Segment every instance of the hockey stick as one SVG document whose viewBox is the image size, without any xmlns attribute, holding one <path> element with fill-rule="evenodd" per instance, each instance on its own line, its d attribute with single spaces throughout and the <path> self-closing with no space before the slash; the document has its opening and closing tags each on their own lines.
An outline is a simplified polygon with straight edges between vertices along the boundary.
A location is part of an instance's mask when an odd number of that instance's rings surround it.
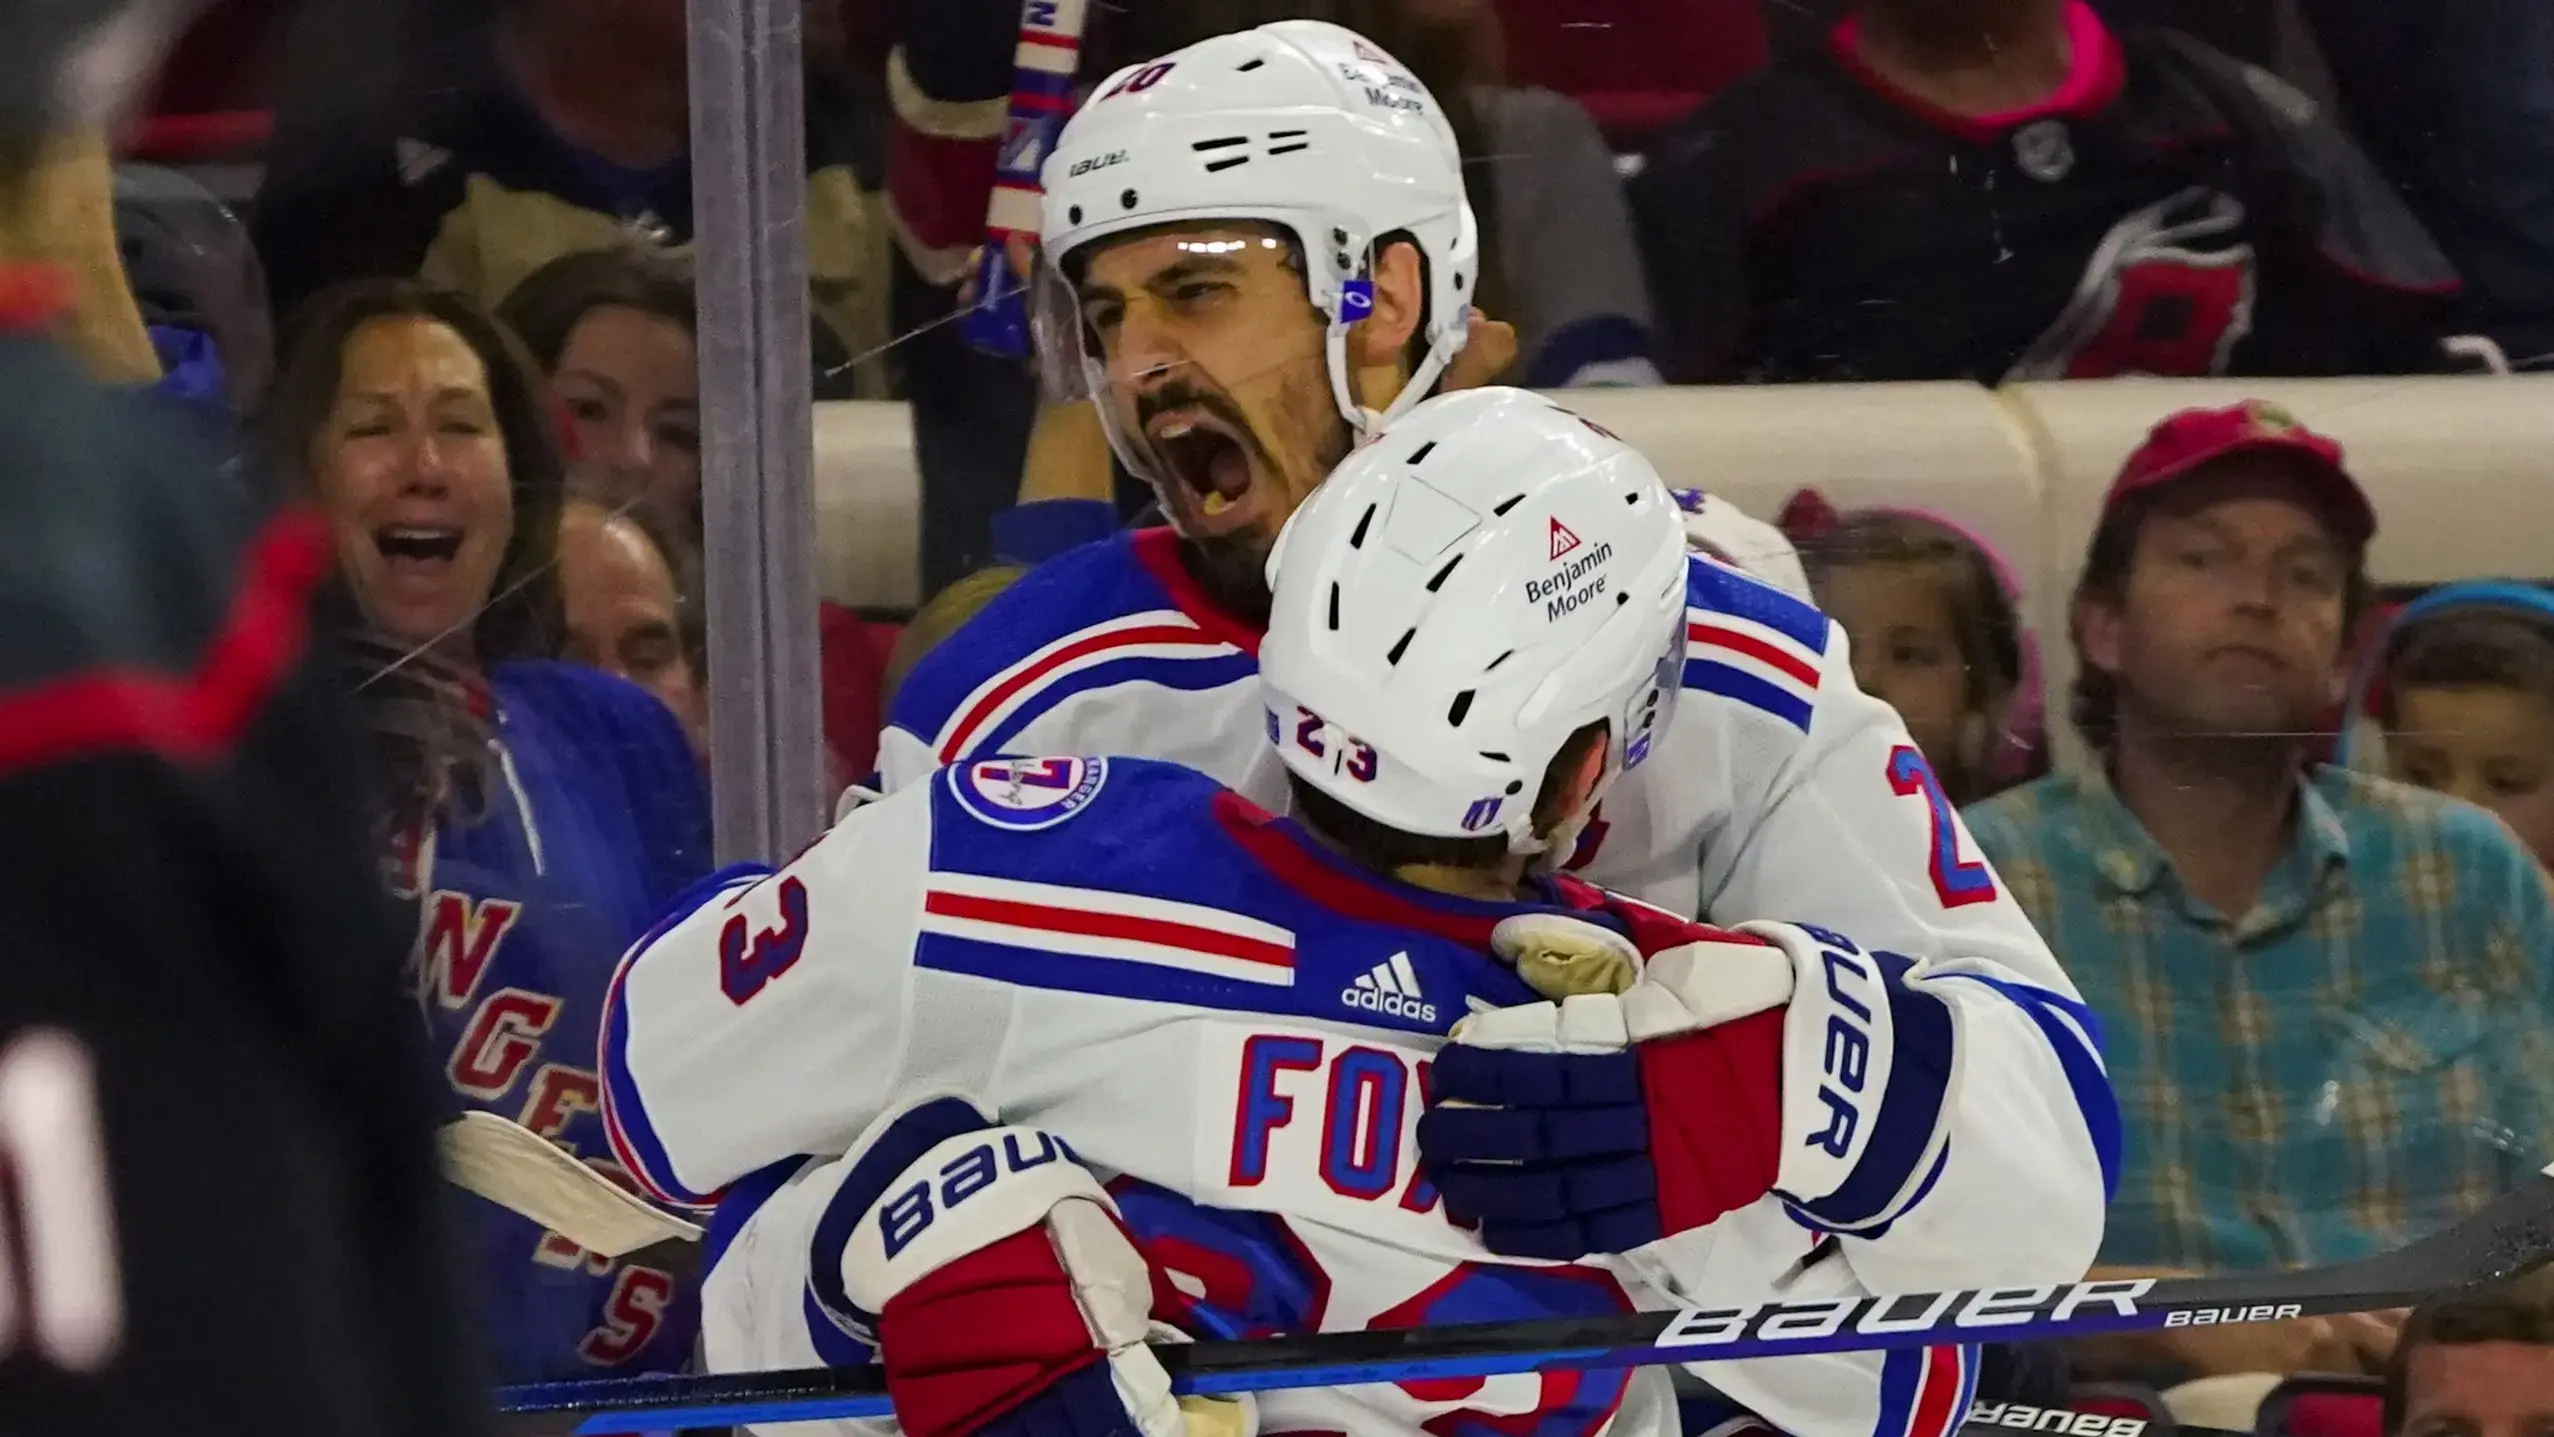
<svg viewBox="0 0 2554 1437">
<path fill-rule="evenodd" d="M 1035 240 L 1040 232 L 1041 170 L 1064 124 L 1070 102 L 1069 91 L 1078 63 L 1087 0 L 1024 0 L 1015 60 L 1015 79 L 987 210 L 984 242 L 977 259 L 973 306 L 961 321 L 961 332 L 971 346 L 1007 358 L 1023 358 L 1030 352 L 1031 342 L 1023 285 L 1008 266 L 1007 242 L 1015 236 Z"/>
<path fill-rule="evenodd" d="M 1794 1302 L 1770 1302 L 1591 1318 L 1455 1325 L 1162 1346 L 1156 1349 L 1180 1393 L 1209 1394 L 1924 1346 L 1948 1342 L 2037 1341 L 2132 1330 L 2258 1322 L 2402 1306 L 2507 1280 L 2554 1258 L 2554 1172 L 2550 1169 L 2450 1228 L 2383 1255 L 2314 1269 L 2168 1280 L 2142 1279 Z M 888 1415 L 890 1410 L 875 1366 L 530 1385 L 501 1392 L 500 1409 L 512 1413 L 592 1411 L 579 1434 L 628 1433 L 679 1427 Z"/>
<path fill-rule="evenodd" d="M 443 1128 L 440 1137 L 446 1175 L 454 1184 L 539 1223 L 589 1251 L 608 1257 L 617 1257 L 661 1242 L 699 1240 L 700 1227 L 664 1212 L 620 1187 L 612 1179 L 530 1130 L 487 1112 L 469 1111 Z"/>
</svg>

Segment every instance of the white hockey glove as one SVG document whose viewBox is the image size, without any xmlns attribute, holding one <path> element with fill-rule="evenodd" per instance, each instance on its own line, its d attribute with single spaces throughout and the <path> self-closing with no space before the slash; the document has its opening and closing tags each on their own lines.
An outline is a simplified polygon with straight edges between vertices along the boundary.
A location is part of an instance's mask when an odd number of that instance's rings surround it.
<svg viewBox="0 0 2554 1437">
<path fill-rule="evenodd" d="M 1257 1411 L 1248 1399 L 1177 1399 L 1147 1341 L 1184 1340 L 1174 1329 L 1150 1321 L 1154 1273 L 1119 1223 L 1114 1201 L 1060 1139 L 1030 1128 L 999 1125 L 964 1099 L 924 1100 L 884 1120 L 862 1144 L 815 1237 L 819 1303 L 872 1336 L 905 1437 L 1035 1437 L 1058 1432 L 1134 1431 L 1145 1437 L 1254 1437 Z M 839 1291 L 821 1291 L 827 1273 L 839 1273 Z"/>
<path fill-rule="evenodd" d="M 1421 1158 L 1453 1218 L 1478 1223 L 1483 1243 L 1503 1255 L 1562 1260 L 1629 1250 L 1708 1223 L 1774 1193 L 1816 1224 L 1845 1232 L 1877 1229 L 1916 1200 L 1943 1149 L 1942 1119 L 1957 1072 L 1958 1019 L 1900 956 L 1864 952 L 1838 935 L 1800 925 L 1752 922 L 1733 932 L 1697 924 L 1645 958 L 1620 934 L 1565 915 L 1533 915 L 1493 944 L 1556 1001 L 1477 1012 L 1458 1022 L 1432 1066 L 1428 1111 L 1417 1128 Z M 1637 963 L 1637 978 L 1616 990 L 1620 972 Z"/>
</svg>

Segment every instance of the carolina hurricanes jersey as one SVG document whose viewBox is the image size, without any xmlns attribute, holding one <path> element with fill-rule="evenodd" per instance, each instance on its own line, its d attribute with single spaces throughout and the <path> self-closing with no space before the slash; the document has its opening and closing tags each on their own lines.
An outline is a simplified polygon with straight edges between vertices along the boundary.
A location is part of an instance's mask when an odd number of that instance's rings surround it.
<svg viewBox="0 0 2554 1437">
<path fill-rule="evenodd" d="M 1470 1006 L 1533 1003 L 1539 996 L 1487 953 L 1490 926 L 1521 910 L 1568 910 L 1624 931 L 1652 952 L 1660 925 L 1689 940 L 1696 926 L 1560 877 L 1529 904 L 1455 899 L 1370 876 L 1200 773 L 1143 759 L 1019 758 L 964 762 L 855 812 L 777 876 L 707 890 L 625 958 L 604 1013 L 605 1122 L 625 1167 L 666 1202 L 717 1205 L 703 1294 L 705 1353 L 723 1371 L 865 1361 L 867 1353 L 815 1295 L 839 1285 L 810 1271 L 844 1155 L 880 1115 L 922 1096 L 953 1092 L 1065 1139 L 1110 1185 L 1137 1240 L 1162 1273 L 1156 1313 L 1198 1338 L 1601 1314 L 1640 1305 L 2061 1280 L 2080 1275 L 2099 1237 L 2105 1089 L 2072 999 L 1983 964 L 1944 984 L 1958 1050 L 1943 1081 L 1890 1078 L 1866 1127 L 1907 1153 L 1944 1133 L 1943 1158 L 1881 1224 L 1839 1236 L 1772 1196 L 1630 1259 L 1567 1266 L 1496 1258 L 1449 1221 L 1416 1163 L 1415 1130 L 1433 1052 Z M 1677 1431 L 1666 1374 L 1653 1368 L 1261 1394 L 1262 1432 L 1554 1437 Z M 1955 1425 L 1975 1379 L 1974 1353 L 1950 1348 L 1698 1366 L 1713 1388 L 1783 1431 L 1805 1437 L 1939 1437 Z"/>
<path fill-rule="evenodd" d="M 1989 958 L 2041 984 L 2064 986 L 2055 960 L 1973 843 L 1894 710 L 1857 688 L 1842 631 L 1811 605 L 1710 556 L 1689 560 L 1687 662 L 1672 724 L 1651 758 L 1625 773 L 1589 825 L 1569 866 L 1609 890 L 1724 925 L 1755 919 L 1817 922 L 1871 946 L 1913 956 Z M 1201 770 L 1265 807 L 1282 808 L 1287 789 L 1256 679 L 1257 629 L 1217 609 L 1182 567 L 1176 534 L 1163 527 L 1128 533 L 1060 555 L 1028 574 L 916 666 L 897 694 L 880 749 L 881 786 L 893 791 L 957 758 L 1030 753 L 1126 754 L 1171 760 Z M 1562 580 L 1583 557 L 1565 526 L 1553 533 L 1551 581 Z M 1277 740 L 1296 742 L 1296 729 L 1279 721 Z"/>
</svg>

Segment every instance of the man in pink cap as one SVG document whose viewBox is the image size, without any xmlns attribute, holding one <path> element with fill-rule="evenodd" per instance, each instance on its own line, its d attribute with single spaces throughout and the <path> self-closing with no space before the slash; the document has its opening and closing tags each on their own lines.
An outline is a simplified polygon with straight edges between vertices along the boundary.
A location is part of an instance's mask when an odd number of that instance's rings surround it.
<svg viewBox="0 0 2554 1437">
<path fill-rule="evenodd" d="M 2363 559 L 2376 519 L 2338 444 L 2259 402 L 2168 416 L 2127 460 L 2106 499 L 2073 600 L 2074 722 L 2100 763 L 2015 789 L 1967 811 L 1975 837 L 2102 1019 L 2109 1075 L 2122 1100 L 2123 1167 L 2103 1246 L 2105 1263 L 2147 1274 L 2342 1262 L 2401 1245 L 2473 1210 L 2534 1169 L 2554 1139 L 2554 1047 L 2544 1036 L 2545 997 L 2554 981 L 2554 911 L 2530 855 L 2495 818 L 2466 803 L 2313 762 L 2317 734 L 2344 681 L 2346 639 L 2370 592 Z M 2078 1354 L 2086 1366 L 2162 1382 L 2231 1371 L 2381 1371 L 2400 1315 L 2357 1316 L 2111 1338 Z"/>
</svg>

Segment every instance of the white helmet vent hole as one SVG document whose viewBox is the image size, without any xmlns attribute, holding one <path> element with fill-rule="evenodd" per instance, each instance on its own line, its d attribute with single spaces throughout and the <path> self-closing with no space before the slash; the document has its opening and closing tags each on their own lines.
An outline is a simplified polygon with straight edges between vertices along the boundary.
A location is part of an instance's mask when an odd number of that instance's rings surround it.
<svg viewBox="0 0 2554 1437">
<path fill-rule="evenodd" d="M 1629 602 L 1630 595 L 1624 592 L 1618 591 L 1616 595 L 1616 602 L 1619 607 Z"/>
<path fill-rule="evenodd" d="M 1412 639 L 1415 637 L 1416 630 L 1415 626 L 1406 630 L 1387 653 L 1387 664 L 1397 666 Z"/>
<path fill-rule="evenodd" d="M 1333 632 L 1337 632 L 1340 627 L 1341 588 L 1335 580 L 1329 587 L 1328 604 L 1328 627 Z"/>
<path fill-rule="evenodd" d="M 1352 549 L 1361 548 L 1371 522 L 1376 512 L 1376 506 L 1370 504 L 1363 514 L 1352 532 L 1349 542 Z"/>
<path fill-rule="evenodd" d="M 1524 498 L 1524 494 L 1520 493 L 1510 497 L 1495 506 L 1492 512 L 1496 515 L 1504 515 Z"/>
<path fill-rule="evenodd" d="M 1245 154 L 1231 156 L 1207 162 L 1203 167 L 1207 173 L 1215 173 L 1248 163 L 1251 157 Z"/>
<path fill-rule="evenodd" d="M 1295 141 L 1281 144 L 1271 144 L 1266 153 L 1272 157 L 1309 149 L 1310 145 L 1308 141 Z"/>
<path fill-rule="evenodd" d="M 1236 67 L 1237 73 L 1247 73 L 1260 68 L 1267 62 L 1261 58 L 1254 58 Z"/>
<path fill-rule="evenodd" d="M 1639 491 L 1632 491 L 1625 494 L 1624 499 L 1628 506 L 1637 506 L 1641 497 Z"/>
<path fill-rule="evenodd" d="M 1459 554 L 1447 562 L 1425 585 L 1426 592 L 1436 593 L 1462 560 L 1463 556 Z"/>
<path fill-rule="evenodd" d="M 1516 651 L 1511 649 L 1503 652 L 1486 666 L 1484 670 L 1485 675 L 1490 672 L 1494 671 L 1502 664 L 1512 657 Z"/>
<path fill-rule="evenodd" d="M 1436 441 L 1431 440 L 1412 453 L 1406 461 L 1409 465 L 1415 467 L 1424 461 L 1436 446 Z"/>
<path fill-rule="evenodd" d="M 1460 727 L 1468 715 L 1469 709 L 1475 696 L 1476 690 L 1467 689 L 1456 695 L 1448 711 L 1448 722 L 1450 727 Z"/>
<path fill-rule="evenodd" d="M 1231 135 L 1193 142 L 1191 147 L 1193 151 L 1201 153 L 1214 150 L 1225 149 L 1248 143 L 1248 137 L 1243 135 Z"/>
<path fill-rule="evenodd" d="M 1497 763 L 1508 763 L 1513 761 L 1511 755 L 1505 752 L 1489 751 L 1480 751 L 1479 756 Z"/>
</svg>

